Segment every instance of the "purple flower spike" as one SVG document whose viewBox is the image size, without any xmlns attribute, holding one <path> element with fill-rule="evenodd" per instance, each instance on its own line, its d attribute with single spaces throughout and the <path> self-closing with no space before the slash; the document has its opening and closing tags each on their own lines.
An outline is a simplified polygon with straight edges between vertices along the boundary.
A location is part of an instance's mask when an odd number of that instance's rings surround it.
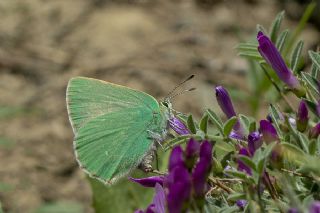
<svg viewBox="0 0 320 213">
<path fill-rule="evenodd" d="M 200 159 L 198 163 L 196 165 L 193 171 L 192 176 L 193 183 L 195 194 L 198 197 L 203 196 L 205 192 L 206 188 L 207 178 L 210 172 L 212 159 L 212 148 L 211 144 L 207 141 L 205 141 L 201 144 L 200 153 Z"/>
<path fill-rule="evenodd" d="M 250 168 L 240 160 L 237 161 L 238 165 L 238 170 L 241 171 L 245 172 L 249 175 L 251 176 L 252 174 L 251 168 Z M 250 154 L 246 148 L 241 148 L 239 151 L 239 155 L 250 156 Z"/>
<path fill-rule="evenodd" d="M 291 88 L 293 89 L 297 89 L 301 86 L 300 85 L 296 77 L 294 76 L 285 63 L 281 55 L 275 46 L 269 38 L 260 31 L 257 35 L 257 39 L 259 44 L 258 49 L 261 55 L 266 61 L 276 72 L 279 78 Z"/>
<path fill-rule="evenodd" d="M 236 115 L 231 99 L 227 91 L 224 87 L 220 86 L 217 86 L 215 89 L 216 94 L 216 98 L 219 105 L 221 109 L 227 117 L 228 119 Z M 233 128 L 233 131 L 230 133 L 229 137 L 235 139 L 244 139 L 244 131 L 239 121 L 237 121 Z"/>
<path fill-rule="evenodd" d="M 236 204 L 239 208 L 244 209 L 244 208 L 247 204 L 247 201 L 243 199 L 239 199 L 241 200 L 237 200 L 236 203 Z"/>
<path fill-rule="evenodd" d="M 261 120 L 260 123 L 260 131 L 262 135 L 263 140 L 268 144 L 274 141 L 278 141 L 279 139 L 277 132 L 274 126 L 267 120 Z"/>
<path fill-rule="evenodd" d="M 256 150 L 261 147 L 261 146 L 263 142 L 261 139 L 261 136 L 259 132 L 256 131 L 251 133 L 248 136 L 248 148 L 251 155 L 252 156 L 253 156 Z"/>
<path fill-rule="evenodd" d="M 165 204 L 166 200 L 165 196 L 165 192 L 163 188 L 160 184 L 156 183 L 155 187 L 155 191 L 156 193 L 153 199 L 154 208 L 156 213 L 165 213 Z"/>
<path fill-rule="evenodd" d="M 309 137 L 312 138 L 317 138 L 319 136 L 320 132 L 320 123 L 316 124 L 312 129 L 310 129 L 309 133 Z"/>
<path fill-rule="evenodd" d="M 309 211 L 309 213 L 320 213 L 320 201 L 314 201 L 311 205 Z"/>
<path fill-rule="evenodd" d="M 308 111 L 306 103 L 303 99 L 300 103 L 298 111 L 296 118 L 296 122 L 297 128 L 300 132 L 304 132 L 306 130 L 308 123 Z"/>
<path fill-rule="evenodd" d="M 224 87 L 220 86 L 217 86 L 215 89 L 216 94 L 216 98 L 219 105 L 221 109 L 228 118 L 230 118 L 234 116 L 236 116 L 236 114 L 234 110 L 233 105 L 231 101 L 230 97 L 227 91 Z"/>
<path fill-rule="evenodd" d="M 195 140 L 196 139 L 191 138 L 188 143 L 186 147 L 185 155 L 186 153 L 186 158 L 192 158 L 197 156 L 198 154 L 199 156 L 200 147 L 200 143 Z"/>
<path fill-rule="evenodd" d="M 185 135 L 190 134 L 190 132 L 187 128 L 184 123 L 177 118 L 175 117 L 173 117 L 169 119 L 169 124 L 170 128 L 174 130 L 177 134 L 181 135 Z"/>
<path fill-rule="evenodd" d="M 184 167 L 177 166 L 179 167 L 175 167 L 173 171 L 169 174 L 168 179 L 168 191 L 167 199 L 168 209 L 170 213 L 178 213 L 182 212 L 183 204 L 189 200 L 191 193 L 191 187 L 192 185 L 190 176 L 187 169 Z"/>
<path fill-rule="evenodd" d="M 210 162 L 211 162 L 212 158 L 212 145 L 207 141 L 205 141 L 201 144 L 200 149 L 200 161 L 203 160 Z"/>
<path fill-rule="evenodd" d="M 171 172 L 175 167 L 180 166 L 184 167 L 185 166 L 184 161 L 183 151 L 181 147 L 179 146 L 177 146 L 173 148 L 170 156 L 169 163 L 169 172 Z"/>
<path fill-rule="evenodd" d="M 129 177 L 130 180 L 140 184 L 141 185 L 145 187 L 155 187 L 156 184 L 159 184 L 163 186 L 163 184 L 165 177 L 163 176 L 150 176 L 152 177 L 142 178 L 140 179 Z"/>
</svg>

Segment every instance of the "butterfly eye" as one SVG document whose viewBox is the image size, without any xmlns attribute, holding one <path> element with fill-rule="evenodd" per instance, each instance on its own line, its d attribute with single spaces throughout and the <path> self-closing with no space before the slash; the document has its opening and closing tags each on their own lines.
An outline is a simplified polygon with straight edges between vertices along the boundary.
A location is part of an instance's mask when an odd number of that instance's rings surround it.
<svg viewBox="0 0 320 213">
<path fill-rule="evenodd" d="M 168 107 L 168 103 L 167 102 L 163 102 L 163 105 L 166 107 Z"/>
</svg>

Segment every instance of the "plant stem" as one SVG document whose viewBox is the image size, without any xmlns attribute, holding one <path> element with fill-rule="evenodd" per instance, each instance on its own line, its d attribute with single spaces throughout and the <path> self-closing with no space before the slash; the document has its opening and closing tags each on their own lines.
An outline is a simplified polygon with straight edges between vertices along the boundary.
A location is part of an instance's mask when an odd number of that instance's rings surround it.
<svg viewBox="0 0 320 213">
<path fill-rule="evenodd" d="M 273 85 L 275 88 L 279 93 L 283 99 L 285 101 L 292 111 L 295 111 L 294 108 L 290 102 L 287 98 L 283 93 L 276 83 L 269 74 L 265 68 L 261 65 L 261 67 L 267 77 Z"/>
</svg>

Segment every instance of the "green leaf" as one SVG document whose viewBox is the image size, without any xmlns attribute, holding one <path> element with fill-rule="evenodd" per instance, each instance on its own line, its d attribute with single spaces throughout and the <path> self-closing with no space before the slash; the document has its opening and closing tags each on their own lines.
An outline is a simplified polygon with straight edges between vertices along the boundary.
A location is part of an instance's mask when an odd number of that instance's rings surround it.
<svg viewBox="0 0 320 213">
<path fill-rule="evenodd" d="M 301 54 L 304 44 L 305 43 L 301 40 L 300 40 L 295 47 L 292 53 L 290 63 L 290 67 L 294 74 L 297 74 L 299 70 L 298 71 L 298 66 L 300 59 Z"/>
<path fill-rule="evenodd" d="M 206 134 L 207 133 L 208 121 L 208 116 L 209 115 L 205 114 L 204 115 L 200 121 L 200 130 L 201 130 Z"/>
<path fill-rule="evenodd" d="M 318 89 L 317 80 L 308 73 L 304 72 L 301 72 L 302 76 L 302 77 L 304 81 L 309 87 L 312 91 L 319 95 L 320 95 L 320 93 Z"/>
<path fill-rule="evenodd" d="M 273 124 L 274 124 L 278 134 L 281 138 L 282 135 L 282 132 L 280 128 L 279 120 L 281 120 L 282 116 L 279 110 L 274 105 L 270 104 L 270 108 L 269 108 L 271 119 L 272 117 Z"/>
<path fill-rule="evenodd" d="M 299 148 L 296 146 L 292 144 L 284 142 L 282 142 L 281 145 L 284 149 L 284 155 L 289 162 L 292 162 L 297 164 L 298 165 L 304 165 L 302 164 L 306 163 L 305 153 Z"/>
<path fill-rule="evenodd" d="M 172 147 L 176 145 L 178 145 L 187 141 L 190 138 L 195 136 L 192 135 L 182 135 L 184 136 L 179 136 L 170 140 L 164 142 L 163 145 L 164 149 L 167 150 Z"/>
<path fill-rule="evenodd" d="M 209 118 L 216 126 L 221 134 L 223 134 L 223 124 L 221 120 L 216 114 L 216 113 L 209 109 L 207 109 L 206 113 L 208 114 Z"/>
<path fill-rule="evenodd" d="M 231 176 L 237 178 L 244 180 L 248 179 L 247 178 L 247 174 L 246 173 L 234 170 L 230 170 L 232 169 L 228 170 L 225 170 L 224 173 L 226 173 L 226 174 Z"/>
<path fill-rule="evenodd" d="M 243 52 L 239 53 L 239 56 L 251 59 L 257 61 L 263 60 L 262 56 L 257 52 L 256 53 L 254 52 Z"/>
<path fill-rule="evenodd" d="M 238 192 L 230 194 L 227 198 L 227 200 L 234 201 L 236 201 L 242 199 L 246 199 L 246 194 L 242 193 L 239 193 Z"/>
<path fill-rule="evenodd" d="M 319 70 L 320 68 L 320 53 L 319 53 L 309 50 L 308 53 L 312 61 L 316 66 Z"/>
<path fill-rule="evenodd" d="M 237 121 L 237 117 L 235 116 L 231 118 L 226 121 L 223 127 L 223 134 L 225 137 L 229 137 L 229 135 L 231 132 L 233 127 L 236 123 Z"/>
<path fill-rule="evenodd" d="M 308 153 L 309 153 L 309 142 L 307 136 L 305 134 L 298 132 L 297 132 L 300 142 L 300 144 L 305 152 Z"/>
<path fill-rule="evenodd" d="M 281 51 L 282 53 L 282 50 L 286 41 L 287 35 L 288 37 L 289 30 L 286 30 L 282 32 L 279 36 L 276 43 L 276 46 L 280 53 Z"/>
<path fill-rule="evenodd" d="M 248 157 L 243 155 L 239 155 L 238 158 L 240 160 L 247 166 L 256 171 L 257 169 L 255 163 Z"/>
<path fill-rule="evenodd" d="M 196 126 L 192 116 L 191 113 L 188 117 L 187 122 L 188 129 L 192 132 L 190 133 L 196 134 L 197 132 Z"/>
<path fill-rule="evenodd" d="M 284 11 L 283 11 L 279 13 L 274 20 L 271 26 L 270 31 L 270 37 L 271 41 L 275 43 L 277 39 L 277 37 L 281 24 L 282 21 L 285 13 Z"/>
<path fill-rule="evenodd" d="M 257 171 L 260 176 L 263 172 L 265 167 L 265 165 L 266 159 L 264 159 L 266 158 L 262 159 L 258 162 L 257 167 Z"/>
<path fill-rule="evenodd" d="M 315 64 L 312 64 L 311 67 L 311 76 L 315 77 L 316 78 L 317 78 L 319 70 Z"/>
<path fill-rule="evenodd" d="M 265 34 L 267 34 L 267 31 L 262 25 L 258 24 L 257 23 L 256 28 L 257 32 L 261 31 Z"/>
<path fill-rule="evenodd" d="M 311 155 L 315 155 L 319 149 L 318 146 L 320 137 L 319 136 L 317 140 L 311 140 L 309 143 L 308 150 L 309 148 L 309 154 Z"/>
</svg>

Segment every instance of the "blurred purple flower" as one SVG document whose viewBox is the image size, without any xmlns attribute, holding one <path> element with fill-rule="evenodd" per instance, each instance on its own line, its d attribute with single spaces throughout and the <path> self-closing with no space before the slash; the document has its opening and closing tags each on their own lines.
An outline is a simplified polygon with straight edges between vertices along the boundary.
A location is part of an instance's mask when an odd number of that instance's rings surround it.
<svg viewBox="0 0 320 213">
<path fill-rule="evenodd" d="M 175 117 L 173 117 L 169 119 L 169 125 L 177 134 L 181 135 L 185 135 L 190 134 L 190 132 L 184 123 L 177 118 Z"/>
<path fill-rule="evenodd" d="M 170 213 L 177 213 L 182 212 L 183 204 L 189 200 L 191 194 L 192 184 L 190 175 L 188 171 L 185 167 L 177 166 L 169 173 L 167 181 L 168 191 L 167 199 L 168 209 Z"/>
<path fill-rule="evenodd" d="M 309 211 L 309 213 L 320 213 L 320 201 L 314 201 L 311 205 Z"/>
<path fill-rule="evenodd" d="M 150 176 L 152 177 L 140 178 L 141 179 L 129 177 L 130 180 L 140 184 L 141 185 L 145 187 L 155 187 L 155 186 L 157 183 L 163 186 L 163 185 L 165 178 L 164 176 Z"/>
<path fill-rule="evenodd" d="M 174 168 L 174 167 L 178 166 L 183 167 L 185 166 L 184 160 L 183 151 L 181 147 L 182 146 L 177 146 L 172 149 L 171 154 L 169 160 L 169 172 L 173 170 Z"/>
<path fill-rule="evenodd" d="M 272 42 L 269 38 L 260 31 L 257 35 L 257 39 L 259 44 L 258 49 L 261 55 L 266 61 L 276 72 L 279 78 L 291 88 L 293 89 L 297 89 L 301 86 L 300 85 L 296 77 L 294 76 L 285 63 L 281 55 L 274 44 Z"/>
<path fill-rule="evenodd" d="M 247 200 L 241 199 L 236 201 L 236 205 L 241 209 L 245 209 L 244 208 L 247 204 Z"/>
<path fill-rule="evenodd" d="M 227 117 L 229 119 L 236 115 L 231 99 L 227 91 L 224 87 L 220 86 L 218 86 L 215 88 L 216 98 L 218 103 L 221 109 Z M 244 139 L 244 131 L 239 121 L 237 121 L 233 128 L 233 130 L 229 136 L 230 137 L 236 139 Z"/>
<path fill-rule="evenodd" d="M 257 131 L 253 132 L 248 135 L 248 148 L 251 155 L 252 156 L 253 156 L 256 150 L 261 147 L 261 146 L 263 142 L 261 139 L 261 136 L 259 132 Z"/>
<path fill-rule="evenodd" d="M 153 203 L 155 206 L 155 213 L 165 213 L 165 205 L 166 201 L 165 192 L 163 188 L 160 184 L 156 183 L 155 187 L 155 191 L 156 193 L 153 199 Z"/>
<path fill-rule="evenodd" d="M 318 123 L 311 129 L 310 129 L 309 133 L 309 137 L 312 138 L 317 138 L 319 136 L 320 132 L 320 123 Z"/>
<path fill-rule="evenodd" d="M 238 170 L 241 171 L 245 172 L 249 175 L 251 176 L 252 174 L 251 168 L 249 167 L 244 163 L 240 160 L 239 159 L 237 160 L 238 166 Z M 249 158 L 250 154 L 249 151 L 245 148 L 241 148 L 239 151 L 239 155 L 248 156 Z"/>
<path fill-rule="evenodd" d="M 274 141 L 278 141 L 279 139 L 277 132 L 274 126 L 267 120 L 261 120 L 260 123 L 260 129 L 259 129 L 261 134 L 262 134 L 263 141 L 264 141 L 268 144 Z"/>
<path fill-rule="evenodd" d="M 208 141 L 204 141 L 201 145 L 200 150 L 200 159 L 196 165 L 192 173 L 192 178 L 193 182 L 194 190 L 196 197 L 203 196 L 204 196 L 205 192 L 207 179 L 210 172 L 212 161 L 212 146 Z"/>
<path fill-rule="evenodd" d="M 185 163 L 189 170 L 191 170 L 194 166 L 195 163 L 198 158 L 200 150 L 200 143 L 195 140 L 196 139 L 191 138 L 187 144 L 185 152 Z"/>
<path fill-rule="evenodd" d="M 302 100 L 299 105 L 298 112 L 296 118 L 296 123 L 298 131 L 303 132 L 306 130 L 309 118 L 308 117 L 308 111 L 306 103 L 304 100 Z"/>
<path fill-rule="evenodd" d="M 147 207 L 146 211 L 140 210 L 136 210 L 135 213 L 165 213 L 165 203 L 166 201 L 165 196 L 165 192 L 163 188 L 160 184 L 156 183 L 155 186 L 155 194 L 152 203 Z"/>
<path fill-rule="evenodd" d="M 195 140 L 196 139 L 191 138 L 187 144 L 186 148 L 185 153 L 186 158 L 192 158 L 198 156 L 200 151 L 200 143 Z"/>
<path fill-rule="evenodd" d="M 227 117 L 228 118 L 232 118 L 230 117 L 236 116 L 236 114 L 232 103 L 229 95 L 227 91 L 224 87 L 220 86 L 217 86 L 215 89 L 216 94 L 216 98 L 219 105 L 221 109 Z"/>
</svg>

